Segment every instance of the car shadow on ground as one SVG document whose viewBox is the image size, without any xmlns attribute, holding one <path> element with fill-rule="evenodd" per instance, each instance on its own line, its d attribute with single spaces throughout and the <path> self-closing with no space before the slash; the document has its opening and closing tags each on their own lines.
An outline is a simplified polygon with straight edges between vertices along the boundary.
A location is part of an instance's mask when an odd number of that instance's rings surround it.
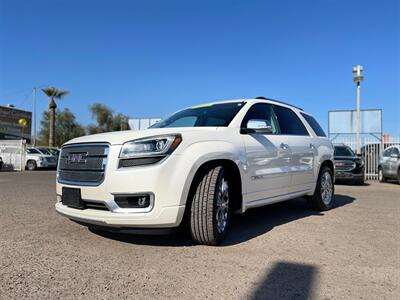
<svg viewBox="0 0 400 300">
<path fill-rule="evenodd" d="M 302 300 L 311 299 L 316 280 L 318 269 L 316 266 L 308 264 L 302 264 L 283 261 L 279 261 L 274 264 L 271 270 L 267 272 L 249 299 L 255 300 L 268 299 L 278 299 L 282 300 L 289 299 L 297 299 Z"/>
<path fill-rule="evenodd" d="M 370 183 L 366 182 L 362 183 L 364 184 L 353 183 L 355 182 L 346 181 L 342 180 L 344 181 L 337 180 L 336 182 L 335 180 L 335 187 L 336 185 L 345 186 L 370 186 Z"/>
<path fill-rule="evenodd" d="M 271 231 L 275 227 L 303 218 L 311 216 L 323 216 L 325 212 L 317 212 L 310 209 L 307 205 L 306 200 L 300 198 L 249 210 L 244 214 L 234 215 L 231 220 L 231 226 L 227 236 L 221 246 L 229 246 L 239 244 Z M 89 228 L 90 231 L 103 237 L 127 243 L 146 245 L 159 246 L 179 247 L 184 246 L 194 246 L 188 233 L 182 230 L 176 232 L 168 235 L 143 235 L 127 234 L 102 230 L 93 228 Z M 334 203 L 332 209 L 335 209 L 351 203 L 356 199 L 346 195 L 336 194 Z"/>
</svg>

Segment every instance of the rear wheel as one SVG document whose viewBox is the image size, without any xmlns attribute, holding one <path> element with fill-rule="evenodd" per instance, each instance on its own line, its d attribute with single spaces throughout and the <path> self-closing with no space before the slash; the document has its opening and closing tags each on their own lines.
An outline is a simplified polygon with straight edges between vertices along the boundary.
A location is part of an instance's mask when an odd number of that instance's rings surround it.
<svg viewBox="0 0 400 300">
<path fill-rule="evenodd" d="M 383 171 L 381 167 L 379 167 L 378 172 L 378 178 L 379 182 L 386 182 L 386 179 L 384 175 L 383 176 Z"/>
<path fill-rule="evenodd" d="M 197 243 L 209 245 L 218 245 L 224 238 L 228 229 L 230 213 L 229 205 L 230 195 L 229 183 L 223 167 L 221 165 L 208 170 L 196 184 L 196 191 L 193 197 L 192 201 L 190 217 L 190 230 L 192 238 Z"/>
<path fill-rule="evenodd" d="M 32 171 L 36 169 L 37 167 L 36 162 L 34 160 L 30 160 L 27 162 L 27 166 L 28 170 Z"/>
<path fill-rule="evenodd" d="M 399 185 L 400 183 L 400 169 L 399 167 L 397 174 L 397 179 Z"/>
<path fill-rule="evenodd" d="M 313 196 L 307 198 L 308 203 L 312 208 L 316 210 L 321 211 L 329 210 L 332 205 L 334 194 L 334 190 L 333 175 L 331 169 L 328 167 L 323 167 L 320 172 L 318 179 L 316 188 Z"/>
</svg>

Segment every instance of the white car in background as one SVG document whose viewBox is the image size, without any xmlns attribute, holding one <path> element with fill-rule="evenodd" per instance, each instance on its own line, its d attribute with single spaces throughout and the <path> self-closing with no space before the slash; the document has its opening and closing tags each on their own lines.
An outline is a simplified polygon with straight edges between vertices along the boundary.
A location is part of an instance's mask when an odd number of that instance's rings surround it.
<svg viewBox="0 0 400 300">
<path fill-rule="evenodd" d="M 62 147 L 58 166 L 56 190 L 57 194 L 56 210 L 67 218 L 88 226 L 117 229 L 123 232 L 142 232 L 146 230 L 154 230 L 175 228 L 183 224 L 189 228 L 194 241 L 201 244 L 216 245 L 222 241 L 228 231 L 230 215 L 234 213 L 243 213 L 248 209 L 299 197 L 306 197 L 312 208 L 319 210 L 327 210 L 331 208 L 334 196 L 334 180 L 333 145 L 313 117 L 299 108 L 277 101 L 264 98 L 255 98 L 212 103 L 184 109 L 157 123 L 147 130 L 114 132 L 81 137 L 71 140 Z"/>
<path fill-rule="evenodd" d="M 56 168 L 57 166 L 57 157 L 53 156 L 54 155 L 46 154 L 49 152 L 44 152 L 39 150 L 38 148 L 31 147 L 26 149 L 26 153 L 25 164 L 27 169 L 30 170 L 35 170 L 38 168 Z"/>
</svg>

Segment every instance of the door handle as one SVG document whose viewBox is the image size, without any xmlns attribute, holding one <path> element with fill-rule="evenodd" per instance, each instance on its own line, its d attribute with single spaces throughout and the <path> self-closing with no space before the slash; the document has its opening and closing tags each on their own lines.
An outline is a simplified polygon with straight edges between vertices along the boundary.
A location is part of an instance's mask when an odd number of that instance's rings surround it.
<svg viewBox="0 0 400 300">
<path fill-rule="evenodd" d="M 285 144 L 286 143 L 281 143 L 280 146 L 281 149 L 285 150 L 289 149 L 289 145 Z"/>
</svg>

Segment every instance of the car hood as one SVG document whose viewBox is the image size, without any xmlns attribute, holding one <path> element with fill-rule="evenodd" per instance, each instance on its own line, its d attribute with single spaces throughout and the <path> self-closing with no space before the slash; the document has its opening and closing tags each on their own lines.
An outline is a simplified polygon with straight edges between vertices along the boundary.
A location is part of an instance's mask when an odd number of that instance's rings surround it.
<svg viewBox="0 0 400 300">
<path fill-rule="evenodd" d="M 108 143 L 112 145 L 118 145 L 132 140 L 149 137 L 160 135 L 173 134 L 181 134 L 183 135 L 198 132 L 212 131 L 216 131 L 219 127 L 179 127 L 175 128 L 152 128 L 144 130 L 138 131 L 129 130 L 125 131 L 120 131 L 105 133 L 84 136 L 70 140 L 66 144 L 84 143 L 103 142 Z"/>
</svg>

